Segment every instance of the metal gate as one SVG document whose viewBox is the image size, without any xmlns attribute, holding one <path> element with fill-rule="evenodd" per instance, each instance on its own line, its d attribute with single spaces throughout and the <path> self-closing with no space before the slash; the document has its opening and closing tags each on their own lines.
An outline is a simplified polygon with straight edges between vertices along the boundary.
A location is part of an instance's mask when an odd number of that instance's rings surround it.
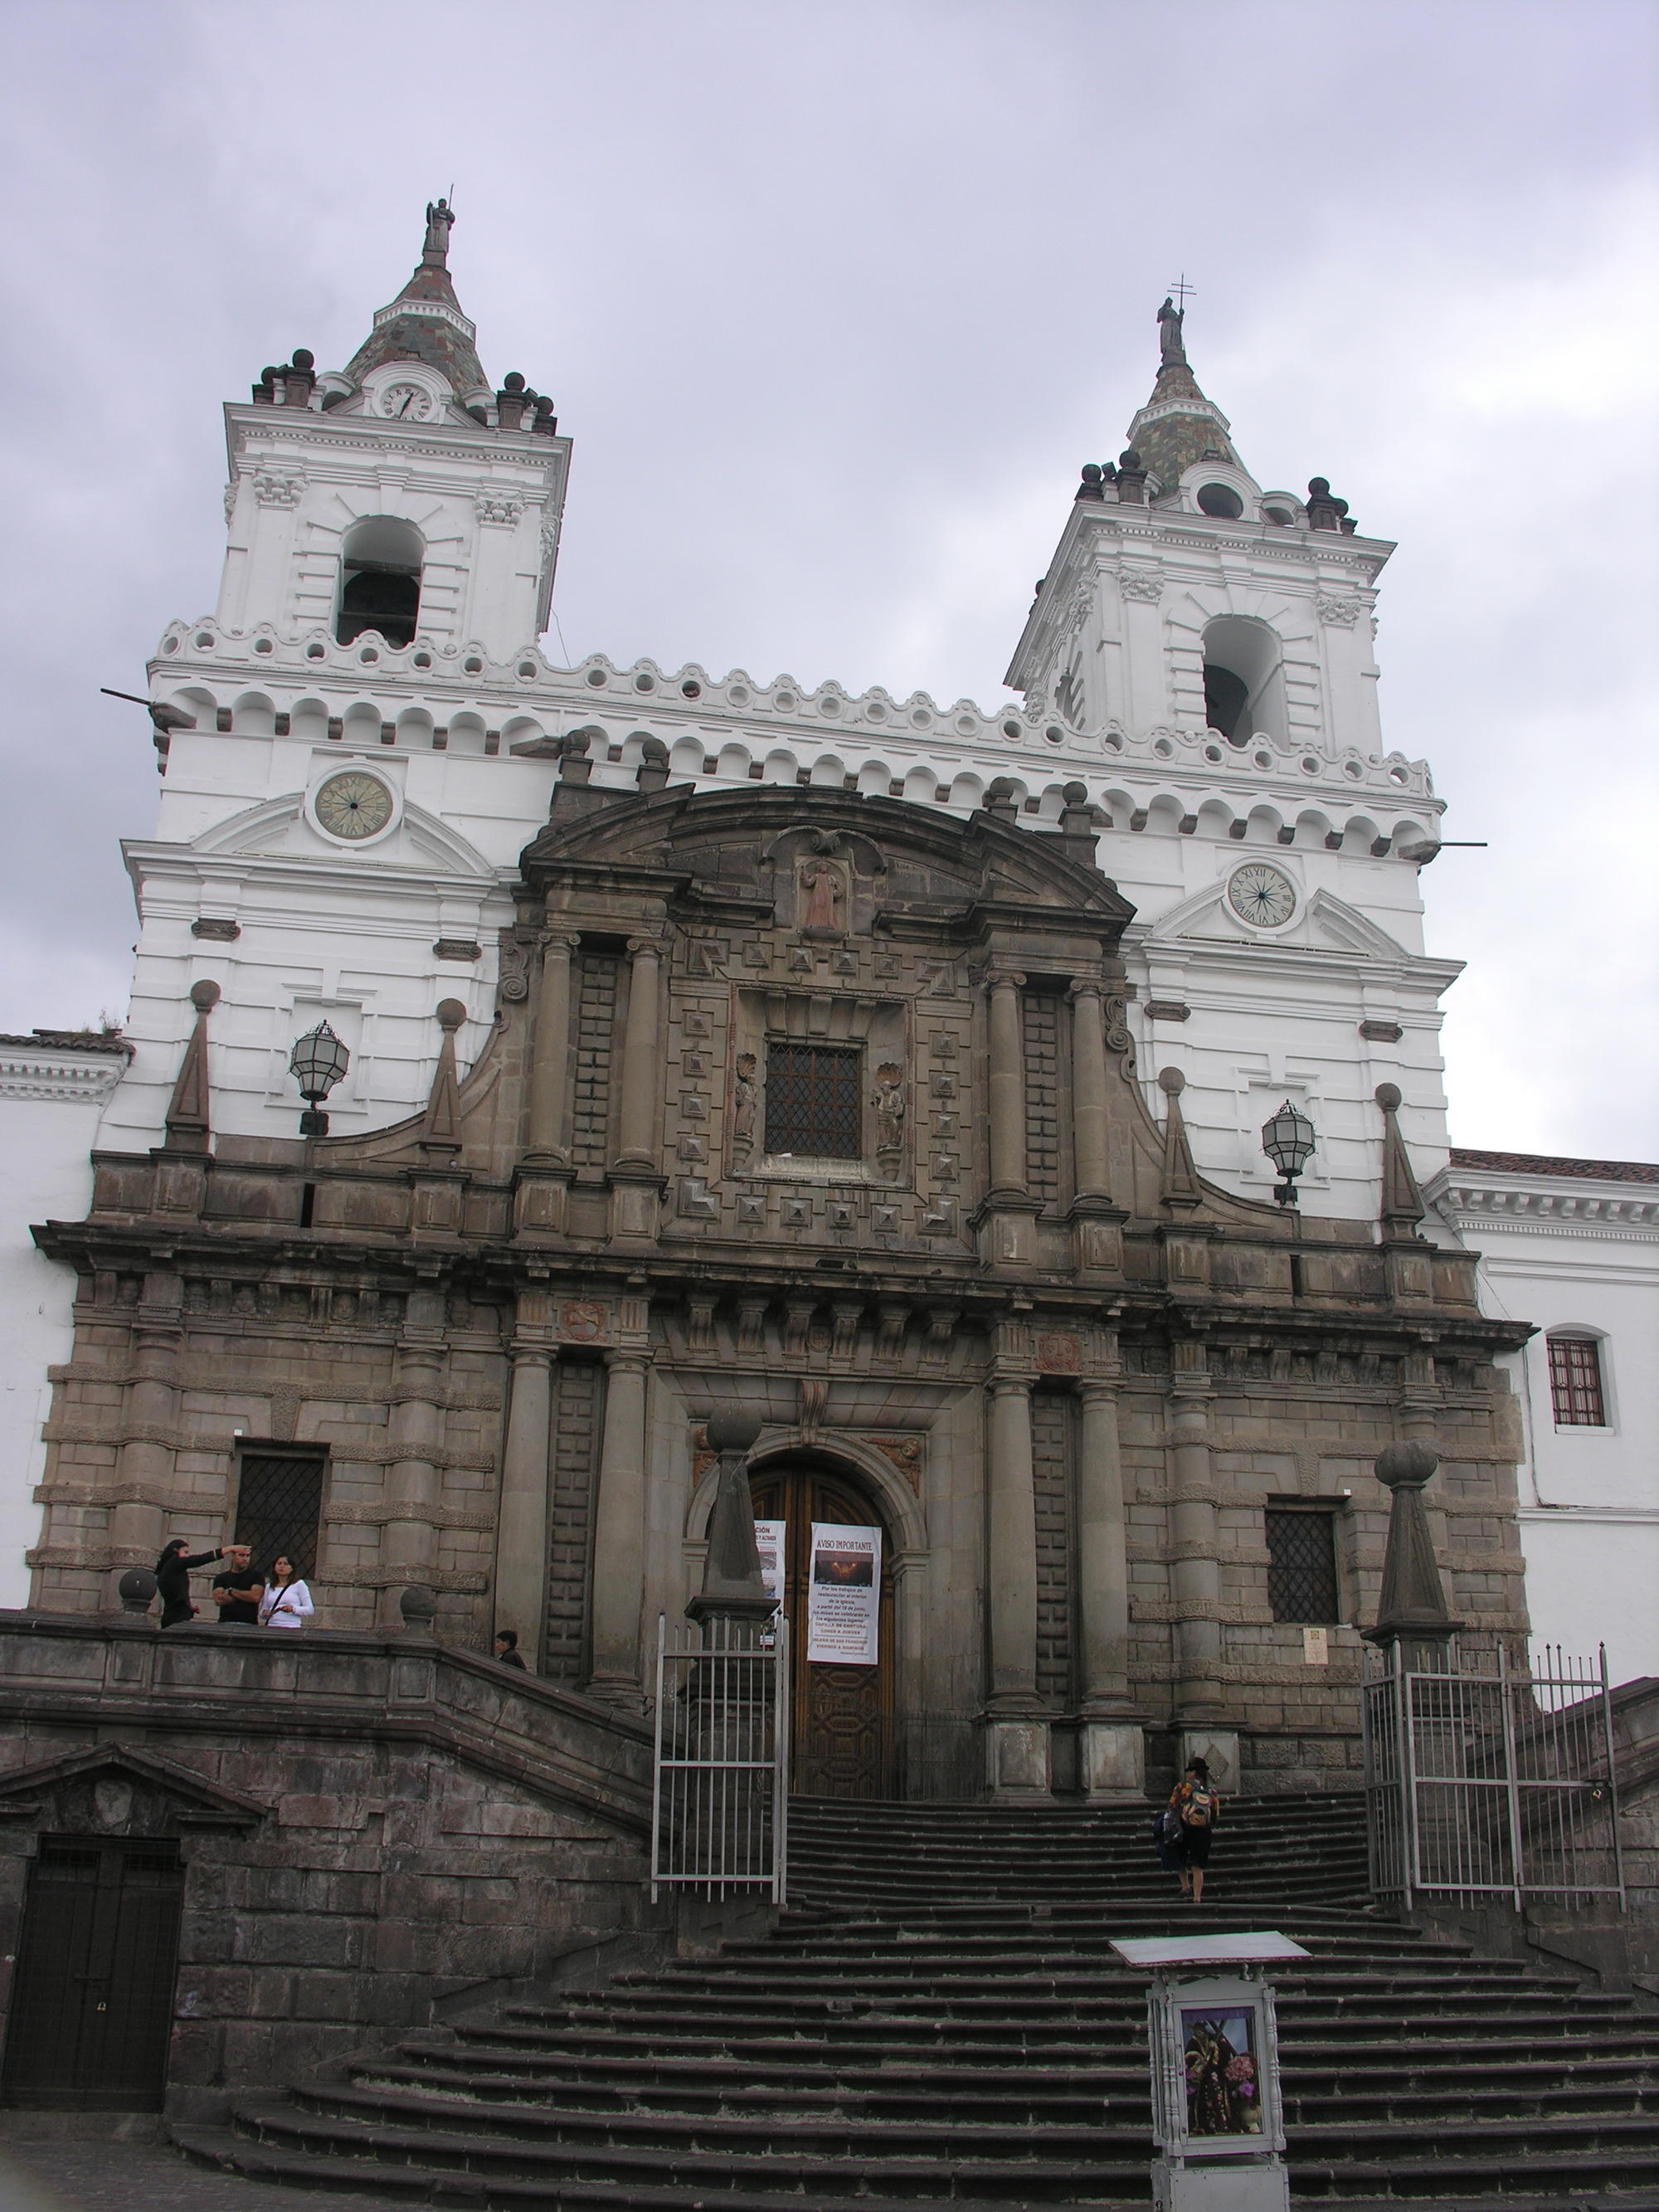
<svg viewBox="0 0 1659 2212">
<path fill-rule="evenodd" d="M 747 1891 L 786 1902 L 789 1731 L 788 1622 L 781 1615 L 757 1634 L 750 1626 L 716 1621 L 670 1627 L 659 1616 L 656 1686 L 652 1856 L 652 1899 L 665 1888 L 686 1888 L 714 1899 Z"/>
<path fill-rule="evenodd" d="M 183 1878 L 177 1844 L 48 1836 L 29 1871 L 0 2091 L 0 2103 L 39 2109 L 159 2110 L 162 2103 L 176 1974 Z"/>
<path fill-rule="evenodd" d="M 1512 1668 L 1501 1649 L 1468 1666 L 1454 1658 L 1444 1673 L 1404 1671 L 1395 1652 L 1367 1675 L 1362 1692 L 1370 1886 L 1373 1895 L 1407 1911 L 1414 1896 L 1470 1900 L 1505 1896 L 1519 1912 L 1528 1898 L 1602 1895 L 1626 1899 L 1614 1778 L 1613 1722 L 1604 1646 L 1596 1662 L 1565 1659 L 1559 1648 L 1547 1648 L 1527 1669 Z"/>
</svg>

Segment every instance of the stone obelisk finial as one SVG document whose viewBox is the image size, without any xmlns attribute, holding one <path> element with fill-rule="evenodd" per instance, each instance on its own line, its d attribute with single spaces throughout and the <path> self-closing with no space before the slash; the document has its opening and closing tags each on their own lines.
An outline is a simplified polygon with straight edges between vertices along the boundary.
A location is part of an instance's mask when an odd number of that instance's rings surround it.
<svg viewBox="0 0 1659 2212">
<path fill-rule="evenodd" d="M 688 1617 L 699 1623 L 723 1622 L 756 1626 L 769 1620 L 775 1607 L 763 1579 L 746 1466 L 747 1455 L 761 1432 L 761 1419 L 744 1410 L 731 1408 L 713 1416 L 706 1425 L 708 1444 L 719 1455 L 718 1488 L 709 1523 L 702 1585 L 686 1607 Z"/>
<path fill-rule="evenodd" d="M 1451 1638 L 1463 1625 L 1449 1614 L 1421 1494 L 1438 1466 L 1437 1455 L 1425 1444 L 1408 1443 L 1388 1446 L 1375 1461 L 1376 1476 L 1393 1494 L 1377 1621 L 1362 1633 L 1366 1640 L 1397 1652 L 1401 1667 L 1407 1672 L 1446 1672 Z"/>
<path fill-rule="evenodd" d="M 205 1153 L 210 1150 L 210 1089 L 208 1060 L 208 1016 L 222 995 L 220 986 L 210 979 L 192 984 L 189 996 L 197 1017 L 165 1115 L 166 1151 Z"/>
</svg>

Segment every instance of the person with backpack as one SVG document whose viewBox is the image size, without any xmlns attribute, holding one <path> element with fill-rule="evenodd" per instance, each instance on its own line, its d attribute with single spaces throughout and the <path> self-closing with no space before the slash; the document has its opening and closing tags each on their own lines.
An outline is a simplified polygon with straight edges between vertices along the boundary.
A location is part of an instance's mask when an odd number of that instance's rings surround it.
<svg viewBox="0 0 1659 2212">
<path fill-rule="evenodd" d="M 1221 1798 L 1211 1784 L 1206 1761 L 1200 1756 L 1189 1760 L 1182 1780 L 1171 1793 L 1169 1803 L 1180 1825 L 1181 1851 L 1183 1868 L 1182 1892 L 1195 1903 L 1201 1901 L 1205 1869 L 1207 1864 L 1211 1837 L 1220 1815 Z"/>
</svg>

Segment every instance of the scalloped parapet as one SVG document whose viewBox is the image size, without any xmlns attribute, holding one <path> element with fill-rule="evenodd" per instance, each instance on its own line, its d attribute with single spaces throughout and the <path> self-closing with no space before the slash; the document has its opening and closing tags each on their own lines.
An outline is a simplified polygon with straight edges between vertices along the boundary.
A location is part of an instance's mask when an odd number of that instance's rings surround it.
<svg viewBox="0 0 1659 2212">
<path fill-rule="evenodd" d="M 156 701 L 193 715 L 198 726 L 266 734 L 374 741 L 508 756 L 582 728 L 593 731 L 595 766 L 633 765 L 644 737 L 666 742 L 676 780 L 827 782 L 972 811 L 993 776 L 1011 776 L 1023 810 L 1057 820 L 1063 782 L 1082 781 L 1090 803 L 1132 817 L 1158 804 L 1164 783 L 1183 822 L 1230 799 L 1235 822 L 1272 803 L 1281 824 L 1319 811 L 1328 837 L 1362 817 L 1380 842 L 1434 842 L 1432 824 L 1440 811 L 1427 764 L 1395 752 L 1366 757 L 1351 748 L 1332 757 L 1297 738 L 1257 736 L 1240 749 L 1204 727 L 1082 731 L 1015 704 L 988 709 L 965 697 L 945 706 L 920 690 L 899 699 L 878 685 L 854 693 L 830 680 L 810 689 L 786 672 L 762 683 L 740 668 L 716 677 L 695 662 L 669 672 L 647 657 L 623 666 L 599 653 L 561 668 L 533 644 L 498 660 L 477 642 L 454 646 L 421 635 L 400 649 L 372 633 L 342 646 L 323 629 L 286 640 L 268 627 L 239 634 L 205 619 L 167 625 L 149 668 Z M 1133 776 L 1135 783 L 1113 808 L 1099 779 Z"/>
</svg>

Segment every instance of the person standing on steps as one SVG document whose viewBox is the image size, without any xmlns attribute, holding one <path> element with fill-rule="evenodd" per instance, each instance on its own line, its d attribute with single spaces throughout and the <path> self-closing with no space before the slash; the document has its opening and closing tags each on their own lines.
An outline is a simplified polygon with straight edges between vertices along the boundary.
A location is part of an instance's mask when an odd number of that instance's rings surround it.
<svg viewBox="0 0 1659 2212">
<path fill-rule="evenodd" d="M 518 1638 L 516 1631 L 507 1628 L 496 1632 L 494 1641 L 494 1657 L 498 1663 L 528 1673 L 526 1662 L 518 1650 Z"/>
<path fill-rule="evenodd" d="M 1220 1814 L 1221 1799 L 1211 1784 L 1206 1761 L 1197 1756 L 1188 1763 L 1183 1779 L 1170 1794 L 1170 1806 L 1180 1822 L 1182 1856 L 1185 1869 L 1182 1879 L 1182 1891 L 1194 1904 L 1201 1900 L 1205 1871 L 1207 1865 L 1211 1837 Z"/>
<path fill-rule="evenodd" d="M 154 1570 L 158 1592 L 162 1602 L 161 1627 L 167 1628 L 193 1619 L 198 1610 L 190 1598 L 189 1571 L 222 1559 L 227 1555 L 222 1548 L 188 1556 L 186 1540 L 174 1537 L 163 1549 Z"/>
</svg>

